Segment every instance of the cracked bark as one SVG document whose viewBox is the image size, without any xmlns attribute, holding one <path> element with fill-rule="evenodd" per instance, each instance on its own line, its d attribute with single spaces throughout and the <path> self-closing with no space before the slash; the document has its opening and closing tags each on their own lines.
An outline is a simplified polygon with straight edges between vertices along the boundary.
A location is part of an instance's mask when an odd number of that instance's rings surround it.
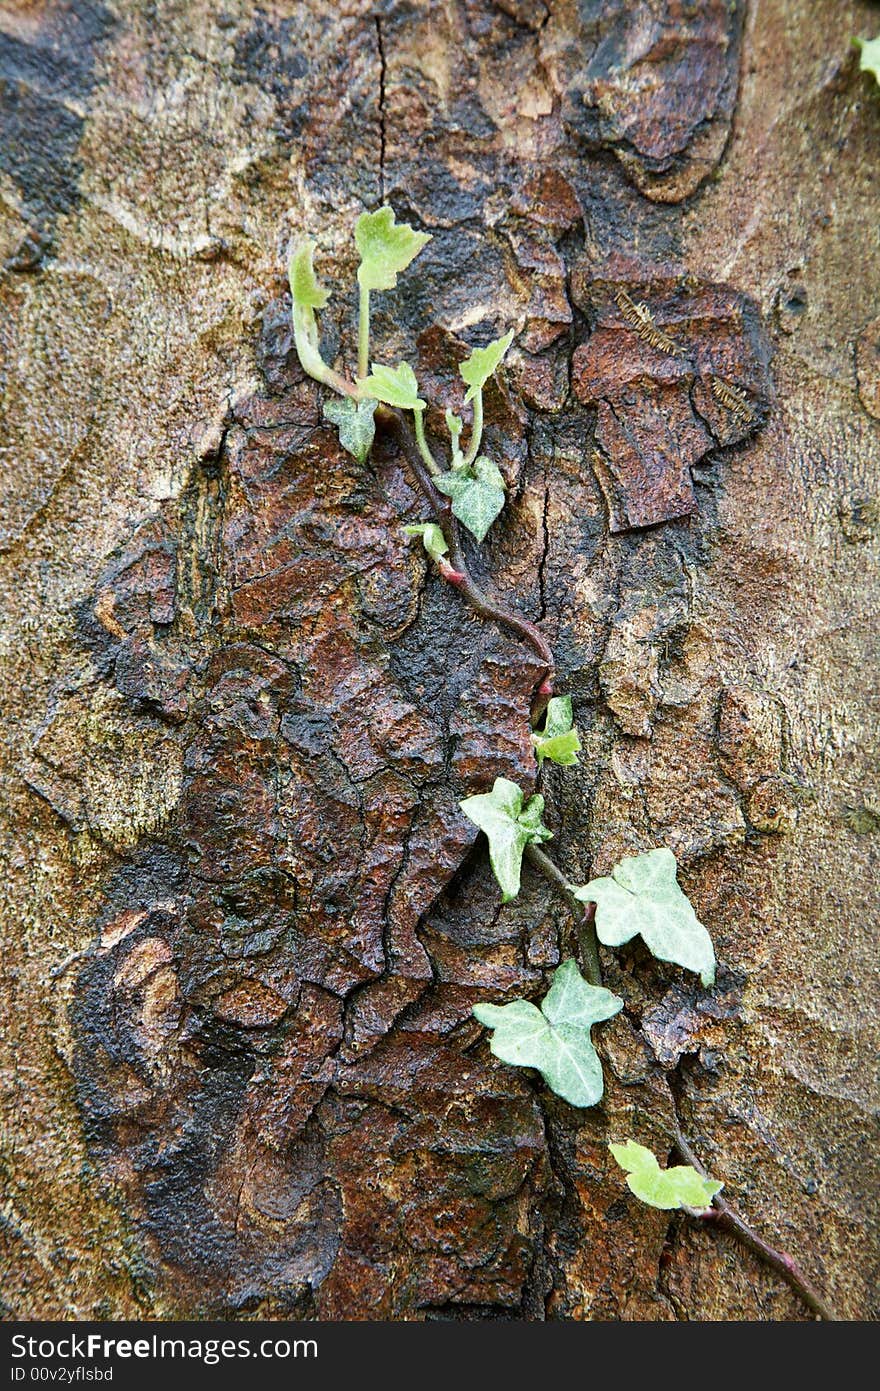
<svg viewBox="0 0 880 1391">
<path fill-rule="evenodd" d="M 18 1317 L 220 1314 L 317 1317 L 785 1318 L 805 1315 L 784 1285 L 732 1245 L 637 1205 L 608 1160 L 606 1140 L 633 1137 L 664 1153 L 677 1104 L 685 1132 L 733 1202 L 853 1318 L 872 1314 L 877 1186 L 866 1172 L 863 1129 L 877 1097 L 871 1075 L 874 965 L 864 887 L 876 867 L 875 719 L 865 689 L 877 492 L 876 250 L 864 237 L 880 108 L 845 39 L 871 28 L 871 8 L 777 0 L 757 7 L 655 5 L 647 18 L 629 6 L 520 3 L 287 5 L 166 5 L 160 30 L 142 5 L 43 5 L 0 21 L 0 76 L 28 107 L 34 160 L 22 158 L 21 106 L 0 106 L 0 347 L 10 449 L 0 522 L 4 638 L 3 1041 L 3 1300 Z M 719 987 L 708 995 L 633 947 L 602 962 L 628 1011 L 597 1033 L 608 1077 L 603 1107 L 581 1115 L 491 1058 L 469 1012 L 476 999 L 536 995 L 576 935 L 566 909 L 536 874 L 504 909 L 456 800 L 502 773 L 532 787 L 527 708 L 541 665 L 515 637 L 474 618 L 399 533 L 427 513 L 390 439 L 363 470 L 341 453 L 294 361 L 283 253 L 303 231 L 319 236 L 322 277 L 336 291 L 323 321 L 326 353 L 349 372 L 356 358 L 350 221 L 383 196 L 434 237 L 397 297 L 375 297 L 374 341 L 384 361 L 413 360 L 428 398 L 461 408 L 456 366 L 471 346 L 515 324 L 518 350 L 486 398 L 486 450 L 506 472 L 510 503 L 474 566 L 476 582 L 542 623 L 585 743 L 580 768 L 543 774 L 556 861 L 578 882 L 631 851 L 669 843 L 720 952 Z M 858 243 L 864 292 L 853 297 L 849 256 Z"/>
</svg>

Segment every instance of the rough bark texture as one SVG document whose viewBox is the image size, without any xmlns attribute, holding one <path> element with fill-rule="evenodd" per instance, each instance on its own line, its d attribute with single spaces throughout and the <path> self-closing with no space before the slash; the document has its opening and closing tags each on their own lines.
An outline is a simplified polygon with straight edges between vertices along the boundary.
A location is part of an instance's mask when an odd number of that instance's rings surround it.
<svg viewBox="0 0 880 1391">
<path fill-rule="evenodd" d="M 672 1096 L 695 1148 L 762 1234 L 793 1252 L 846 1316 L 868 1318 L 877 1281 L 876 1058 L 876 656 L 880 250 L 877 191 L 880 91 L 859 73 L 849 35 L 877 29 L 877 7 L 826 0 L 485 0 L 205 4 L 27 0 L 0 9 L 0 345 L 4 403 L 0 580 L 3 608 L 3 1297 L 8 1315 L 784 1319 L 805 1315 L 792 1293 L 737 1246 L 637 1204 L 608 1157 L 607 1139 L 633 1137 L 668 1153 Z M 544 775 L 556 855 L 575 880 L 606 871 L 622 852 L 669 844 L 723 963 L 714 992 L 632 948 L 605 960 L 628 1011 L 599 1032 L 608 1082 L 603 1106 L 579 1113 L 491 1057 L 469 1010 L 477 1000 L 537 993 L 572 937 L 564 910 L 528 871 L 521 899 L 503 909 L 458 798 L 503 773 L 533 783 L 526 710 L 537 668 L 519 643 L 472 618 L 400 533 L 424 508 L 389 444 L 363 468 L 341 452 L 291 348 L 283 261 L 298 234 L 316 235 L 333 300 L 324 320 L 326 353 L 354 365 L 353 216 L 385 199 L 434 238 L 395 296 L 377 297 L 374 338 L 385 361 L 409 354 L 433 400 L 456 403 L 455 362 L 495 330 L 519 329 L 509 371 L 487 395 L 487 445 L 508 476 L 511 503 L 482 553 L 488 583 L 546 627 L 586 748 L 580 767 Z"/>
</svg>

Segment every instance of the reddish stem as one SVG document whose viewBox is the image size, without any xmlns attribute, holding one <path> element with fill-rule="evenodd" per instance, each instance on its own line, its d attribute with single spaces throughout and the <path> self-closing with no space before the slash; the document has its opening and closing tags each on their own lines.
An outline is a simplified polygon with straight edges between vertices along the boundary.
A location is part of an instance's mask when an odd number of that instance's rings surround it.
<svg viewBox="0 0 880 1391">
<path fill-rule="evenodd" d="M 789 1255 L 776 1249 L 763 1240 L 728 1203 L 716 1194 L 710 1208 L 696 1220 L 705 1223 L 710 1222 L 733 1237 L 778 1273 L 817 1317 L 827 1321 L 839 1321 L 839 1317 L 800 1269 L 796 1261 Z M 708 1173 L 682 1134 L 680 1128 L 676 1126 L 675 1145 L 682 1158 L 704 1178 L 709 1178 Z"/>
<path fill-rule="evenodd" d="M 549 856 L 534 843 L 527 845 L 524 854 L 529 863 L 550 882 L 563 898 L 570 910 L 576 925 L 582 970 L 592 985 L 601 986 L 602 978 L 598 944 L 594 923 L 595 904 L 585 905 L 574 895 L 565 877 Z"/>
<path fill-rule="evenodd" d="M 478 585 L 468 569 L 459 526 L 451 511 L 451 503 L 435 486 L 422 458 L 411 425 L 403 413 L 389 407 L 380 407 L 376 412 L 376 422 L 394 433 L 415 479 L 430 505 L 448 546 L 450 561 L 440 568 L 445 578 L 457 587 L 478 616 L 493 621 L 515 633 L 530 646 L 542 662 L 544 670 L 535 694 L 532 711 L 533 721 L 540 717 L 552 692 L 555 664 L 552 650 L 538 627 L 514 610 L 489 597 Z"/>
</svg>

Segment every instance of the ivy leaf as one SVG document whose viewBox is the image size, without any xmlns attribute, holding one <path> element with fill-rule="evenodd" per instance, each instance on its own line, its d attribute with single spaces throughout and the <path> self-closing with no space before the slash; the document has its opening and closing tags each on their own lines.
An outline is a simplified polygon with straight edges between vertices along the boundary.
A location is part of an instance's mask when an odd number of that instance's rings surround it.
<svg viewBox="0 0 880 1391">
<path fill-rule="evenodd" d="M 376 400 L 366 399 L 356 402 L 348 397 L 326 401 L 323 408 L 324 417 L 338 426 L 340 445 L 360 463 L 365 463 L 372 446 L 375 434 L 374 413 L 378 404 Z"/>
<path fill-rule="evenodd" d="M 406 224 L 396 224 L 394 211 L 386 205 L 374 213 L 364 212 L 355 223 L 355 242 L 361 258 L 357 279 L 365 290 L 391 290 L 397 285 L 397 275 L 407 267 L 427 242 L 431 240 L 430 235 L 417 231 Z"/>
<path fill-rule="evenodd" d="M 861 49 L 860 62 L 860 70 L 872 73 L 875 79 L 880 83 L 880 36 L 872 40 L 857 38 L 853 39 L 853 43 Z"/>
<path fill-rule="evenodd" d="M 476 459 L 473 465 L 466 465 L 449 471 L 434 480 L 436 488 L 452 499 L 452 512 L 479 542 L 483 541 L 489 529 L 503 508 L 505 500 L 505 484 L 499 469 L 485 455 Z"/>
<path fill-rule="evenodd" d="M 632 1140 L 622 1144 L 609 1143 L 609 1148 L 616 1161 L 627 1173 L 627 1185 L 634 1194 L 649 1206 L 666 1210 L 685 1208 L 703 1211 L 711 1207 L 712 1198 L 725 1186 L 720 1182 L 704 1178 L 690 1164 L 661 1169 L 655 1156 L 650 1150 Z"/>
<path fill-rule="evenodd" d="M 426 403 L 418 395 L 418 384 L 412 368 L 407 362 L 401 362 L 396 369 L 374 363 L 372 365 L 372 374 L 358 382 L 359 388 L 387 405 L 416 411 L 425 409 Z"/>
<path fill-rule="evenodd" d="M 441 528 L 434 523 L 422 524 L 408 525 L 403 528 L 405 534 L 414 537 L 421 537 L 426 553 L 435 561 L 439 561 L 449 550 Z"/>
<path fill-rule="evenodd" d="M 552 697 L 548 702 L 543 729 L 532 733 L 532 740 L 539 765 L 546 758 L 559 765 L 568 766 L 578 763 L 577 754 L 581 747 L 578 731 L 573 728 L 572 702 L 570 696 Z"/>
<path fill-rule="evenodd" d="M 508 779 L 499 776 L 495 781 L 491 792 L 468 797 L 458 804 L 465 815 L 486 834 L 489 841 L 490 863 L 502 892 L 502 902 L 508 902 L 518 894 L 520 886 L 521 864 L 525 848 L 531 842 L 538 843 L 552 838 L 552 834 L 543 824 L 544 798 L 538 794 L 532 796 L 524 806 L 522 789 Z"/>
<path fill-rule="evenodd" d="M 716 961 L 711 939 L 676 881 L 676 859 L 669 849 L 660 848 L 641 855 L 624 858 L 613 870 L 611 877 L 599 878 L 573 890 L 580 901 L 596 903 L 596 930 L 600 941 L 607 946 L 620 946 L 639 934 L 655 958 L 672 962 L 699 973 L 703 984 L 708 987 L 714 983 Z"/>
<path fill-rule="evenodd" d="M 481 390 L 490 376 L 494 373 L 504 357 L 513 339 L 514 335 L 512 329 L 507 335 L 491 342 L 484 348 L 475 348 L 470 355 L 459 367 L 459 372 L 469 389 L 465 397 L 465 402 L 471 401 L 477 392 Z"/>
<path fill-rule="evenodd" d="M 602 1067 L 590 1036 L 591 1025 L 615 1016 L 623 1006 L 623 1001 L 607 989 L 593 986 L 583 979 L 574 960 L 567 960 L 556 970 L 552 984 L 539 1009 L 528 1001 L 518 1000 L 503 1006 L 485 1004 L 474 1007 L 473 1012 L 478 1021 L 494 1031 L 490 1043 L 491 1052 L 502 1061 L 512 1065 L 535 1067 L 552 1091 L 575 1106 L 586 1108 L 597 1104 L 603 1093 Z"/>
<path fill-rule="evenodd" d="M 299 307 L 311 310 L 324 308 L 330 297 L 330 292 L 321 287 L 316 277 L 313 266 L 313 258 L 316 244 L 312 241 L 306 241 L 300 245 L 291 258 L 288 269 L 289 279 L 293 301 Z"/>
</svg>

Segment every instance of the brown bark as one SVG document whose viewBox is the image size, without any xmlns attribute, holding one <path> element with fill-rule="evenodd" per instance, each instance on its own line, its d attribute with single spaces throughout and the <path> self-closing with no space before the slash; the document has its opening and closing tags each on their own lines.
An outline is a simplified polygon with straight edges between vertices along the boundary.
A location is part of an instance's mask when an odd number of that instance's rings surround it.
<svg viewBox="0 0 880 1391">
<path fill-rule="evenodd" d="M 874 6 L 822 0 L 636 4 L 538 0 L 226 4 L 36 0 L 0 10 L 0 333 L 4 412 L 0 579 L 3 609 L 3 1301 L 10 1317 L 241 1316 L 783 1319 L 807 1316 L 790 1289 L 728 1238 L 645 1208 L 628 1194 L 605 1146 L 627 1136 L 672 1153 L 674 1100 L 693 1149 L 764 1238 L 790 1252 L 846 1317 L 869 1318 L 877 1274 L 876 1073 L 876 638 L 878 332 L 877 150 L 880 97 L 848 40 L 878 27 Z M 353 217 L 384 199 L 434 237 L 395 295 L 376 297 L 373 343 L 386 362 L 408 354 L 430 399 L 456 405 L 455 363 L 495 331 L 518 328 L 510 369 L 487 394 L 487 449 L 506 471 L 511 501 L 474 566 L 484 584 L 544 627 L 586 747 L 579 768 L 544 774 L 555 858 L 578 881 L 628 852 L 668 844 L 722 961 L 714 992 L 632 948 L 602 960 L 628 1010 L 599 1031 L 608 1087 L 602 1107 L 579 1113 L 491 1056 L 469 1010 L 477 1000 L 538 993 L 575 931 L 550 886 L 526 868 L 522 898 L 503 908 L 458 800 L 502 773 L 533 784 L 527 707 L 541 664 L 513 635 L 475 618 L 400 533 L 425 507 L 392 440 L 359 467 L 321 423 L 322 391 L 301 375 L 291 341 L 284 255 L 303 232 L 319 238 L 322 279 L 336 292 L 323 320 L 327 354 L 354 368 Z"/>
</svg>

